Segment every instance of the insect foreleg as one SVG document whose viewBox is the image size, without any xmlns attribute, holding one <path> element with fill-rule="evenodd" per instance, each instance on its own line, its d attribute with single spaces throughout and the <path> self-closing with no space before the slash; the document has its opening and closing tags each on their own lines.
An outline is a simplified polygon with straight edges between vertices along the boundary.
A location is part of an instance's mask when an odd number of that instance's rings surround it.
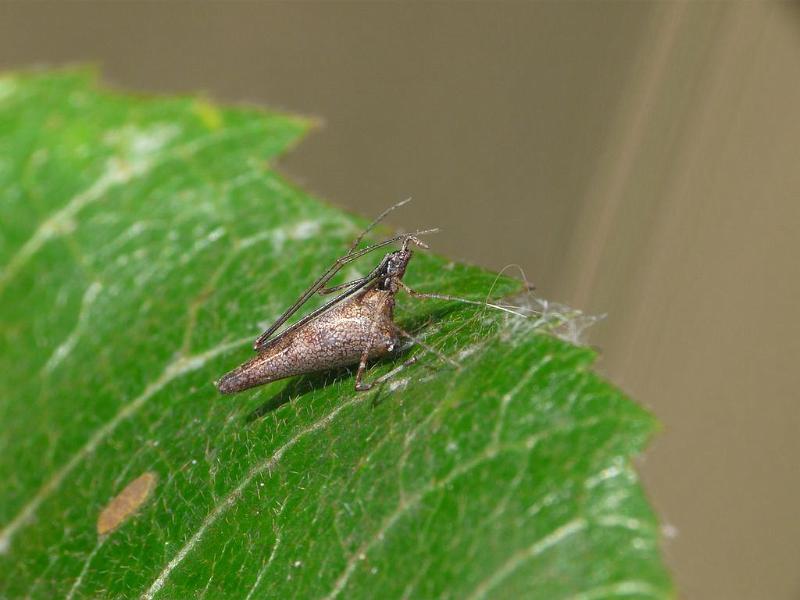
<svg viewBox="0 0 800 600">
<path fill-rule="evenodd" d="M 435 299 L 449 301 L 454 301 L 479 306 L 488 307 L 526 318 L 525 314 L 514 310 L 508 307 L 492 303 L 467 299 L 449 295 L 419 292 L 409 287 L 399 279 L 397 282 L 399 286 L 410 295 L 417 298 Z"/>
</svg>

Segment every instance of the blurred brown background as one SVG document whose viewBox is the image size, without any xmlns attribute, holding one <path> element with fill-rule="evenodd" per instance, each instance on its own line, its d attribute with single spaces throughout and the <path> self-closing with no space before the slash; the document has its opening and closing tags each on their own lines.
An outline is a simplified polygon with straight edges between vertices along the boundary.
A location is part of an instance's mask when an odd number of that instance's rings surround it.
<svg viewBox="0 0 800 600">
<path fill-rule="evenodd" d="M 321 117 L 326 125 L 282 162 L 284 171 L 320 196 L 370 217 L 398 199 L 413 195 L 415 202 L 392 216 L 393 224 L 408 228 L 438 224 L 446 229 L 434 242 L 439 252 L 497 269 L 516 262 L 544 296 L 608 316 L 591 337 L 604 351 L 599 368 L 659 416 L 665 427 L 640 465 L 649 493 L 664 520 L 678 531 L 664 546 L 682 597 L 693 599 L 800 599 L 800 411 L 798 407 L 800 331 L 796 321 L 800 218 L 800 8 L 795 4 L 717 3 L 344 4 L 320 3 L 7 3 L 0 4 L 0 68 L 92 61 L 102 66 L 106 81 L 123 88 L 164 92 L 201 91 L 224 101 L 251 101 Z"/>
</svg>

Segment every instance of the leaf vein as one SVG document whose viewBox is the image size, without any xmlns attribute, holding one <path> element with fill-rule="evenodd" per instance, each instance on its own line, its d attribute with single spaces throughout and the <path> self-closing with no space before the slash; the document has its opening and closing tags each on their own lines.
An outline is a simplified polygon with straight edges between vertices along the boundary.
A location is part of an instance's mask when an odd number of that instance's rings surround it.
<svg viewBox="0 0 800 600">
<path fill-rule="evenodd" d="M 498 585 L 527 561 L 541 554 L 561 541 L 577 533 L 586 528 L 587 524 L 585 519 L 577 517 L 559 527 L 533 544 L 514 553 L 493 573 L 479 584 L 467 598 L 471 600 L 485 597 L 489 591 Z"/>
<path fill-rule="evenodd" d="M 297 433 L 273 453 L 269 458 L 250 469 L 246 475 L 239 483 L 206 517 L 195 532 L 173 557 L 148 588 L 141 596 L 141 600 L 152 600 L 163 587 L 172 572 L 198 544 L 202 539 L 206 531 L 225 513 L 232 508 L 255 477 L 263 473 L 272 471 L 281 460 L 286 452 L 308 435 L 324 429 L 333 422 L 340 413 L 348 408 L 364 401 L 365 395 L 359 394 L 339 406 L 309 426 Z"/>
<path fill-rule="evenodd" d="M 87 457 L 92 454 L 103 441 L 112 434 L 121 423 L 136 413 L 157 393 L 173 380 L 185 374 L 196 370 L 215 357 L 249 342 L 250 336 L 233 341 L 222 343 L 202 353 L 190 357 L 180 356 L 168 364 L 159 377 L 145 387 L 141 394 L 125 405 L 107 422 L 93 433 L 80 449 L 45 482 L 7 525 L 0 532 L 0 554 L 7 553 L 14 537 L 23 526 L 30 522 L 41 504 L 48 497 L 60 486 L 68 475 Z"/>
</svg>

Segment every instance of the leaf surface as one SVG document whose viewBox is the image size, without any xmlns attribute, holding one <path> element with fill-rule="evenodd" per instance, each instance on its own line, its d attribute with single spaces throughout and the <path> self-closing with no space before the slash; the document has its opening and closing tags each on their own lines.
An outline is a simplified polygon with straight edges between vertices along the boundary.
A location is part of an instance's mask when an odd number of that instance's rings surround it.
<svg viewBox="0 0 800 600">
<path fill-rule="evenodd" d="M 212 381 L 251 356 L 251 341 L 343 251 L 365 222 L 313 199 L 279 175 L 270 163 L 309 130 L 305 119 L 248 108 L 221 108 L 199 98 L 143 98 L 100 90 L 89 71 L 69 71 L 0 77 L 0 439 L 0 598 L 334 598 L 551 598 L 671 597 L 672 589 L 659 555 L 659 528 L 630 464 L 656 426 L 652 417 L 591 371 L 594 353 L 546 334 L 536 322 L 484 308 L 398 297 L 398 321 L 462 365 L 457 370 L 416 347 L 420 360 L 374 392 L 355 393 L 352 371 L 301 376 L 230 397 L 219 396 Z M 519 290 L 514 280 L 417 252 L 405 280 L 415 289 L 479 299 Z M 373 255 L 344 271 L 347 279 L 367 272 L 381 257 Z M 403 356 L 371 366 L 368 378 L 379 376 L 402 362 Z"/>
</svg>

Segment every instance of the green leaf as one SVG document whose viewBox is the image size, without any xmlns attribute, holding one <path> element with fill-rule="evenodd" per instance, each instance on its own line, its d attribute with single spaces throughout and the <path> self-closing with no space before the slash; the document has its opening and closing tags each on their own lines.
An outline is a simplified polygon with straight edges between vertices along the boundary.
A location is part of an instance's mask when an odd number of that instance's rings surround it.
<svg viewBox="0 0 800 600">
<path fill-rule="evenodd" d="M 556 338 L 537 320 L 455 303 L 398 297 L 398 321 L 463 366 L 458 370 L 416 347 L 420 360 L 374 392 L 355 393 L 352 370 L 303 376 L 230 397 L 220 397 L 212 382 L 251 355 L 250 343 L 344 248 L 366 222 L 315 200 L 277 174 L 269 162 L 299 140 L 311 124 L 305 119 L 245 108 L 221 108 L 199 98 L 138 98 L 97 88 L 89 71 L 10 75 L 0 79 L 0 482 L 0 597 L 229 598 L 343 597 L 557 598 L 670 597 L 673 589 L 659 556 L 659 528 L 630 464 L 656 426 L 651 416 L 589 370 L 595 353 Z M 518 291 L 518 282 L 419 251 L 405 279 L 414 288 L 477 299 Z M 401 364 L 403 357 L 382 361 L 368 370 L 372 379 Z M 372 254 L 342 275 L 365 273 L 381 258 Z"/>
</svg>

